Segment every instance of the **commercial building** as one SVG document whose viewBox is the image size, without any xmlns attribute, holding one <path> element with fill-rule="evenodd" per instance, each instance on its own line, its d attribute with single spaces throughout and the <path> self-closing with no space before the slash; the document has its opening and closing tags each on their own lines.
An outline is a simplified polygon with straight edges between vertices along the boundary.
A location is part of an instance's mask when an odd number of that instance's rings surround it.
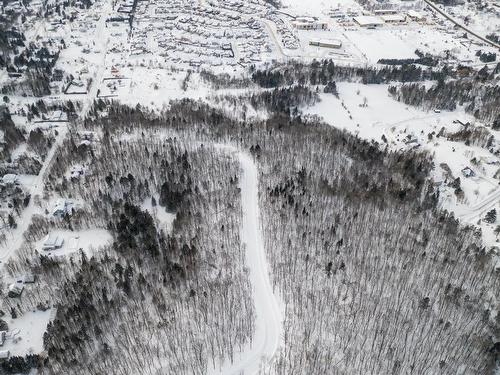
<svg viewBox="0 0 500 375">
<path fill-rule="evenodd" d="M 381 27 L 384 25 L 384 21 L 379 17 L 375 16 L 358 16 L 353 18 L 354 20 L 359 26 L 369 28 L 376 28 Z"/>
<path fill-rule="evenodd" d="M 327 48 L 333 48 L 337 49 L 342 47 L 342 42 L 338 40 L 332 39 L 312 39 L 314 40 L 310 40 L 309 44 L 312 46 L 322 47 Z"/>
</svg>

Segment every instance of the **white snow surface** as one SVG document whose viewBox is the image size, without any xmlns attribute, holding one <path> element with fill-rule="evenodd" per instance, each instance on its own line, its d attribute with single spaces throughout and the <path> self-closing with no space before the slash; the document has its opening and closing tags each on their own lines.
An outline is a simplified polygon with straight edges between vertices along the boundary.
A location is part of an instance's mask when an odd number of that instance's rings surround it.
<svg viewBox="0 0 500 375">
<path fill-rule="evenodd" d="M 9 351 L 11 356 L 23 356 L 30 353 L 35 354 L 41 353 L 44 350 L 43 345 L 43 336 L 46 330 L 48 324 L 52 319 L 55 314 L 56 309 L 49 309 L 45 311 L 26 312 L 15 319 L 8 319 L 4 317 L 9 327 L 5 343 L 0 349 Z"/>
<path fill-rule="evenodd" d="M 151 216 L 158 221 L 159 224 L 167 229 L 167 233 L 171 231 L 173 226 L 173 222 L 177 214 L 168 212 L 166 209 L 158 204 L 154 207 L 152 204 L 151 196 L 143 201 L 141 208 L 144 210 L 148 211 Z M 153 195 L 157 203 L 159 200 L 158 195 Z"/>
</svg>

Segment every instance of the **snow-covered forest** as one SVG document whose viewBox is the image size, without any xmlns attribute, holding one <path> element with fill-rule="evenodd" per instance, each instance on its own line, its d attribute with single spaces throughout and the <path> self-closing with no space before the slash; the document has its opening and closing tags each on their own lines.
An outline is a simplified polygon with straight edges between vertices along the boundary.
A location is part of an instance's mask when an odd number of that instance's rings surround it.
<svg viewBox="0 0 500 375">
<path fill-rule="evenodd" d="M 499 328 L 497 299 L 500 279 L 494 267 L 493 254 L 483 247 L 474 228 L 460 226 L 453 216 L 437 209 L 437 193 L 427 177 L 433 162 L 425 152 L 392 152 L 304 116 L 275 112 L 269 120 L 240 122 L 203 103 L 185 100 L 172 104 L 169 110 L 160 114 L 112 103 L 98 102 L 84 126 L 69 133 L 50 168 L 44 198 L 59 196 L 86 202 L 60 222 L 35 216 L 19 258 L 6 265 L 12 275 L 34 268 L 41 279 L 29 300 L 13 303 L 6 299 L 10 312 L 20 314 L 40 306 L 58 305 L 57 314 L 43 339 L 49 359 L 39 358 L 42 373 L 97 373 L 205 373 L 225 360 L 231 361 L 254 336 L 254 309 L 239 231 L 241 210 L 238 184 L 240 169 L 235 158 L 212 144 L 230 144 L 251 154 L 260 171 L 259 188 L 262 227 L 272 283 L 283 310 L 282 335 L 276 357 L 261 371 L 275 374 L 334 373 L 486 373 L 495 366 L 495 337 Z M 52 228 L 106 230 L 112 234 L 113 243 L 96 253 L 75 252 L 69 259 L 45 257 L 32 246 Z M 67 178 L 67 172 L 75 162 L 86 167 L 82 178 Z M 90 146 L 78 145 L 78 138 L 90 131 L 95 136 Z"/>
<path fill-rule="evenodd" d="M 500 375 L 500 9 L 494 0 L 350 0 L 328 1 L 279 0 L 3 0 L 0 15 L 0 375 L 454 375 Z"/>
</svg>

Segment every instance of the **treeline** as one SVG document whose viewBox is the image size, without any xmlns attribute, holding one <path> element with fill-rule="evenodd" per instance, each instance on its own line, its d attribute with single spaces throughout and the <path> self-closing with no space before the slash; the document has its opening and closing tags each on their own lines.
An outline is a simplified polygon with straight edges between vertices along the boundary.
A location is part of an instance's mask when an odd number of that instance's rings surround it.
<svg viewBox="0 0 500 375">
<path fill-rule="evenodd" d="M 309 86 L 296 85 L 290 87 L 276 88 L 269 90 L 257 90 L 241 95 L 229 95 L 215 96 L 212 100 L 218 107 L 223 108 L 227 115 L 234 118 L 239 116 L 245 118 L 249 112 L 249 108 L 253 108 L 253 113 L 261 117 L 267 114 L 283 113 L 292 116 L 298 116 L 301 112 L 302 107 L 312 105 L 316 103 L 320 100 L 318 93 L 310 90 Z"/>
<path fill-rule="evenodd" d="M 396 59 L 379 59 L 378 62 L 379 64 L 390 65 L 409 65 L 413 64 L 429 66 L 430 67 L 434 67 L 438 65 L 439 61 L 431 56 L 425 56 L 427 57 L 418 58 Z"/>
<path fill-rule="evenodd" d="M 214 74 L 213 72 L 206 70 L 202 70 L 200 73 L 200 78 L 204 81 L 210 84 L 216 90 L 220 89 L 235 88 L 247 88 L 251 83 L 250 79 L 244 78 L 237 78 L 231 75 L 226 73 L 222 74 Z"/>
<path fill-rule="evenodd" d="M 393 81 L 402 82 L 408 82 L 443 79 L 449 76 L 453 76 L 456 73 L 446 66 L 439 70 L 429 69 L 424 69 L 413 64 L 405 64 L 399 67 L 368 67 L 360 68 L 344 66 L 336 66 L 332 60 L 323 60 L 321 61 L 315 61 L 308 65 L 297 62 L 293 62 L 283 65 L 279 65 L 269 69 L 259 70 L 252 70 L 251 75 L 252 81 L 262 87 L 269 88 L 296 84 L 303 85 L 307 84 L 314 85 L 325 85 L 332 81 L 359 81 L 365 84 L 375 84 L 388 83 Z"/>
<path fill-rule="evenodd" d="M 405 84 L 397 86 L 395 85 L 389 87 L 389 92 L 396 100 L 404 102 L 406 104 L 423 107 L 429 109 L 433 108 L 447 110 L 454 110 L 459 106 L 464 106 L 466 111 L 472 114 L 477 118 L 490 123 L 496 121 L 500 115 L 500 87 L 495 83 L 494 79 L 495 71 L 489 72 L 486 66 L 471 78 L 445 81 L 440 80 L 432 86 L 427 88 L 425 85 L 416 83 Z"/>
</svg>

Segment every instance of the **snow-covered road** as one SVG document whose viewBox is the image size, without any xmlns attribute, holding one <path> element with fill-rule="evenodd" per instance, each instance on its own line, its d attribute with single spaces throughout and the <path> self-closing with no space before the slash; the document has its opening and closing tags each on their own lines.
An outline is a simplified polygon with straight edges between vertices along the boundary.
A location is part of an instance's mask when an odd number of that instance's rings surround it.
<svg viewBox="0 0 500 375">
<path fill-rule="evenodd" d="M 500 188 L 496 188 L 494 192 L 487 196 L 482 200 L 474 205 L 455 213 L 457 218 L 464 222 L 468 222 L 472 224 L 476 222 L 481 218 L 490 210 L 497 207 L 500 201 Z"/>
<path fill-rule="evenodd" d="M 249 277 L 253 290 L 253 297 L 256 315 L 255 324 L 256 330 L 251 342 L 242 353 L 235 355 L 233 363 L 227 361 L 219 368 L 210 372 L 210 374 L 238 375 L 242 374 L 247 375 L 256 374 L 262 369 L 266 369 L 269 365 L 280 344 L 281 337 L 282 315 L 271 285 L 260 225 L 258 191 L 258 170 L 251 156 L 230 146 L 215 146 L 219 149 L 236 153 L 242 169 L 242 174 L 240 178 L 240 184 L 242 204 L 242 218 L 241 239 L 245 246 L 246 265 L 249 270 Z"/>
</svg>

